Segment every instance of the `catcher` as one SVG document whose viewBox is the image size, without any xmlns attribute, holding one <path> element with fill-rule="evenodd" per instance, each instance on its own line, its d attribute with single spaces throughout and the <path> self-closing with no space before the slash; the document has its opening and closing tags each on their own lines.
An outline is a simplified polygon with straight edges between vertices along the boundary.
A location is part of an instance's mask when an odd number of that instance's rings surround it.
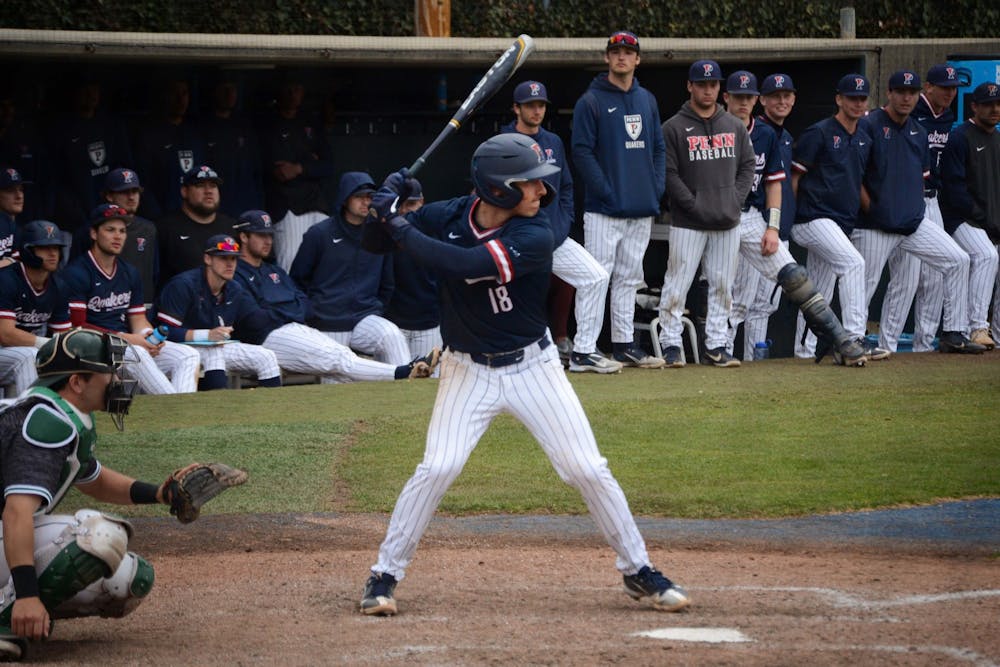
<svg viewBox="0 0 1000 667">
<path fill-rule="evenodd" d="M 86 508 L 71 516 L 52 513 L 72 485 L 100 501 L 123 504 L 166 504 L 183 523 L 195 520 L 202 504 L 228 487 L 245 482 L 247 473 L 221 464 L 192 464 L 177 471 L 161 485 L 138 481 L 100 464 L 94 454 L 97 439 L 93 411 L 106 410 L 120 431 L 131 401 L 135 383 L 118 377 L 127 344 L 115 335 L 77 328 L 57 334 L 40 348 L 35 361 L 39 378 L 27 391 L 0 412 L 0 483 L 3 489 L 0 581 L 6 584 L 0 592 L 0 661 L 23 659 L 29 641 L 48 637 L 54 619 L 86 616 L 121 617 L 132 611 L 148 593 L 154 582 L 153 568 L 144 558 L 126 550 L 133 529 L 126 520 Z"/>
</svg>

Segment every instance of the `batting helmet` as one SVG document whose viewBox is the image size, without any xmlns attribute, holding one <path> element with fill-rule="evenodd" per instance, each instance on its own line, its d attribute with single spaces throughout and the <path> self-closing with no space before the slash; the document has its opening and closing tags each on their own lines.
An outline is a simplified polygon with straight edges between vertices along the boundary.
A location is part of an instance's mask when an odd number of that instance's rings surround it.
<svg viewBox="0 0 1000 667">
<path fill-rule="evenodd" d="M 26 224 L 21 230 L 20 259 L 27 266 L 33 268 L 39 268 L 42 264 L 41 260 L 37 257 L 31 249 L 35 247 L 57 246 L 62 247 L 67 247 L 69 243 L 64 234 L 55 223 L 44 220 L 35 220 Z"/>
<path fill-rule="evenodd" d="M 547 161 L 543 151 L 537 142 L 524 135 L 516 133 L 505 133 L 490 138 L 477 148 L 471 161 L 471 176 L 477 194 L 487 202 L 504 209 L 512 209 L 521 201 L 523 192 L 512 184 L 548 177 L 559 172 L 561 168 Z M 542 206 L 547 205 L 555 195 L 554 188 L 546 182 L 546 193 L 541 202 Z"/>
</svg>

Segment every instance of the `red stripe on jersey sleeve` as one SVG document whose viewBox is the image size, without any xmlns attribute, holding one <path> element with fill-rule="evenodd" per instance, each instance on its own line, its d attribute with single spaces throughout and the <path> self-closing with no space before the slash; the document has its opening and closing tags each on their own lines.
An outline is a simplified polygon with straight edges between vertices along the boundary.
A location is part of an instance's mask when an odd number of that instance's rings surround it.
<svg viewBox="0 0 1000 667">
<path fill-rule="evenodd" d="M 784 170 L 769 175 L 764 179 L 768 182 L 777 182 L 782 181 L 786 179 L 786 174 Z"/>
<path fill-rule="evenodd" d="M 490 253 L 497 267 L 500 280 L 502 284 L 511 282 L 514 277 L 513 266 L 508 253 L 504 245 L 498 240 L 494 239 L 485 244 Z"/>
<path fill-rule="evenodd" d="M 804 173 L 808 172 L 808 168 L 801 163 L 793 161 L 792 164 L 794 170 L 799 172 Z"/>
<path fill-rule="evenodd" d="M 172 326 L 177 327 L 182 326 L 183 322 L 180 320 L 165 313 L 161 311 L 157 313 L 157 318 L 163 321 Z"/>
</svg>

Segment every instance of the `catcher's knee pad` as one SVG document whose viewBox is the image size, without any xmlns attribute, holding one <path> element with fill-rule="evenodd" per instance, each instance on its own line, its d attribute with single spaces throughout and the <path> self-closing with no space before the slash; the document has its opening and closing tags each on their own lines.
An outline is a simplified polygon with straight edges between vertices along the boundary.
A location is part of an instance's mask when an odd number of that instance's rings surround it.
<svg viewBox="0 0 1000 667">
<path fill-rule="evenodd" d="M 126 520 L 91 510 L 81 510 L 75 515 L 79 523 L 76 529 L 76 542 L 83 551 L 99 558 L 107 565 L 109 574 L 116 571 L 127 551 L 128 540 L 132 533 L 131 526 Z"/>
<path fill-rule="evenodd" d="M 97 580 L 52 611 L 52 618 L 68 618 L 88 616 L 114 617 L 119 618 L 131 613 L 142 601 L 152 588 L 155 578 L 153 568 L 146 560 L 134 553 L 130 552 L 124 556 L 119 567 L 108 577 Z"/>
<path fill-rule="evenodd" d="M 789 263 L 778 272 L 777 281 L 790 300 L 798 306 L 800 306 L 809 300 L 817 291 L 809 278 L 805 267 L 796 263 Z"/>
</svg>

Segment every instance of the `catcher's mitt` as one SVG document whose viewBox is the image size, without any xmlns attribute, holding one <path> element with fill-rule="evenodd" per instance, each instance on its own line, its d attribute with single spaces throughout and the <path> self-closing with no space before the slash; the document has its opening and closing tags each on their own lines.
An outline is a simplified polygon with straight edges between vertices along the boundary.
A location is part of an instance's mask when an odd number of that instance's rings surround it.
<svg viewBox="0 0 1000 667">
<path fill-rule="evenodd" d="M 228 488 L 243 484 L 249 478 L 246 471 L 220 463 L 211 463 L 207 464 L 193 463 L 172 473 L 163 485 L 163 496 L 165 503 L 170 504 L 170 513 L 176 516 L 181 523 L 189 523 L 198 518 L 201 506 Z"/>
</svg>

